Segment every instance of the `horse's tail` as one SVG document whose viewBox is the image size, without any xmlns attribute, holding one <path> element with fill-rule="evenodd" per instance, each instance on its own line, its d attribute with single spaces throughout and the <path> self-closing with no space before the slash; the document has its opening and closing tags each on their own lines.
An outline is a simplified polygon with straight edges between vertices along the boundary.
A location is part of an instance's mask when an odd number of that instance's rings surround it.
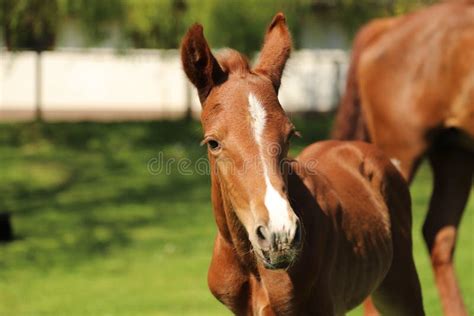
<svg viewBox="0 0 474 316">
<path fill-rule="evenodd" d="M 341 99 L 332 130 L 332 139 L 347 140 L 357 139 L 356 135 L 362 118 L 361 108 L 357 77 L 358 61 L 361 53 L 357 44 L 359 36 L 357 36 L 353 45 L 351 58 L 346 81 L 345 92 Z"/>
<path fill-rule="evenodd" d="M 369 137 L 362 111 L 359 88 L 358 77 L 358 69 L 360 57 L 365 49 L 372 44 L 400 18 L 385 18 L 374 20 L 363 26 L 354 39 L 350 64 L 347 76 L 345 92 L 341 100 L 332 131 L 332 138 L 342 140 L 352 140 L 356 139 L 360 140 L 369 141 Z"/>
</svg>

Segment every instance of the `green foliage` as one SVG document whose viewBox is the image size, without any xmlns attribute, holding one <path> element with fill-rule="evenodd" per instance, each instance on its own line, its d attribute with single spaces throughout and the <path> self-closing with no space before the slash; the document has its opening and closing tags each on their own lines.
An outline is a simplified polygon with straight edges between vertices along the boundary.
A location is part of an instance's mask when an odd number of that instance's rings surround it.
<svg viewBox="0 0 474 316">
<path fill-rule="evenodd" d="M 106 1 L 84 0 L 60 0 L 63 11 L 66 17 L 78 20 L 90 44 L 93 45 L 104 40 L 115 31 L 120 32 L 122 45 L 140 48 L 172 48 L 177 47 L 179 39 L 182 33 L 183 26 L 182 17 L 186 9 L 186 3 L 182 0 L 114 0 Z"/>
<path fill-rule="evenodd" d="M 90 44 L 93 44 L 104 39 L 110 35 L 111 29 L 114 25 L 118 25 L 124 21 L 125 8 L 124 7 L 125 0 L 109 0 L 105 1 L 85 0 L 59 0 L 62 15 L 61 18 L 63 22 L 70 18 L 78 20 Z"/>
<path fill-rule="evenodd" d="M 133 44 L 134 47 L 157 48 L 173 48 L 178 46 L 178 42 L 183 26 L 182 17 L 186 9 L 186 5 L 184 1 L 178 0 L 170 0 L 166 1 L 154 0 L 126 0 L 126 18 L 125 29 L 126 35 Z"/>
<path fill-rule="evenodd" d="M 122 25 L 123 39 L 134 47 L 147 48 L 177 48 L 181 38 L 186 30 L 192 23 L 199 22 L 205 26 L 206 34 L 213 46 L 218 47 L 231 46 L 244 52 L 251 53 L 258 50 L 266 27 L 276 12 L 281 11 L 285 12 L 294 34 L 298 32 L 298 15 L 304 8 L 305 2 L 292 2 L 281 0 L 265 0 L 261 1 L 251 0 L 239 1 L 235 0 L 223 1 L 209 0 L 205 1 L 189 0 L 126 0 L 119 2 L 124 8 L 115 17 Z"/>
<path fill-rule="evenodd" d="M 59 21 L 58 4 L 56 0 L 0 0 L 1 16 L 0 20 L 1 26 L 7 47 L 12 50 L 19 49 L 28 49 L 37 51 L 41 51 L 53 48 L 54 46 Z"/>
<path fill-rule="evenodd" d="M 202 135 L 198 122 L 160 122 L 102 124 L 98 123 L 10 124 L 0 124 L 0 211 L 11 211 L 16 240 L 8 244 L 0 244 L 0 315 L 230 315 L 223 306 L 214 299 L 207 288 L 206 276 L 216 230 L 211 208 L 208 176 L 179 174 L 175 165 L 169 174 L 149 174 L 146 163 L 162 152 L 165 158 L 189 158 L 193 162 L 207 154 L 199 145 Z M 430 169 L 425 164 L 412 187 L 414 225 L 413 229 L 415 257 L 422 284 L 427 315 L 442 315 L 429 261 L 420 232 L 431 191 Z M 471 278 L 474 261 L 474 241 L 470 233 L 474 227 L 474 201 L 472 195 L 461 224 L 455 263 L 469 312 L 474 313 L 474 285 Z M 324 116 L 292 120 L 304 136 L 293 144 L 292 155 L 297 154 L 303 146 L 315 140 L 327 138 L 332 117 Z M 362 315 L 358 310 L 350 316 Z"/>
<path fill-rule="evenodd" d="M 306 13 L 306 18 L 316 17 L 316 18 L 329 23 L 335 21 L 341 25 L 350 38 L 354 36 L 360 27 L 372 19 L 377 18 L 404 14 L 433 3 L 438 2 L 437 0 L 348 0 L 338 0 L 334 1 L 328 0 L 316 0 L 310 5 L 311 11 Z"/>
<path fill-rule="evenodd" d="M 436 0 L 421 0 L 417 1 L 409 0 L 394 0 L 392 6 L 392 12 L 394 15 L 398 15 L 413 11 L 427 5 L 430 5 L 441 1 Z"/>
<path fill-rule="evenodd" d="M 244 0 L 240 1 L 234 0 L 227 1 L 211 0 L 206 1 L 190 0 L 186 24 L 190 25 L 194 22 L 198 22 L 204 25 L 205 33 L 209 41 L 213 47 L 224 47 L 228 46 L 249 54 L 258 51 L 262 43 L 265 30 L 268 25 L 275 14 L 280 11 L 285 13 L 290 28 L 294 37 L 297 38 L 301 28 L 300 17 L 308 7 L 308 1 L 263 0 L 259 1 L 255 0 Z"/>
<path fill-rule="evenodd" d="M 285 13 L 294 38 L 295 46 L 299 47 L 300 43 L 299 36 L 303 28 L 308 26 L 305 21 L 314 17 L 323 23 L 337 21 L 349 35 L 353 35 L 360 26 L 371 18 L 403 13 L 415 9 L 421 5 L 432 3 L 436 0 L 364 0 L 360 1 L 348 0 L 327 1 L 307 0 L 169 0 L 110 0 L 106 1 L 84 0 L 0 0 L 0 20 L 9 48 L 44 50 L 53 48 L 58 28 L 72 19 L 78 22 L 90 45 L 95 45 L 115 34 L 119 34 L 121 47 L 152 48 L 177 48 L 181 38 L 188 27 L 193 23 L 198 22 L 204 24 L 207 37 L 214 47 L 230 46 L 251 55 L 260 48 L 265 28 L 276 12 L 281 11 Z"/>
</svg>

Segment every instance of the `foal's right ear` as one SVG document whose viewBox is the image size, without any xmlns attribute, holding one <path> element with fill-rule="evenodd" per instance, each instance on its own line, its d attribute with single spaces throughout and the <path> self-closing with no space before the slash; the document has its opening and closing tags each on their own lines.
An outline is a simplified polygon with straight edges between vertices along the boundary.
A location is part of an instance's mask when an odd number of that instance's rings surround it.
<svg viewBox="0 0 474 316">
<path fill-rule="evenodd" d="M 198 91 L 199 97 L 202 105 L 213 87 L 225 81 L 227 75 L 221 68 L 216 59 L 212 54 L 207 42 L 203 34 L 203 27 L 199 24 L 194 24 L 188 31 L 184 37 L 181 46 L 181 58 L 184 70 L 190 81 L 194 84 Z"/>
</svg>

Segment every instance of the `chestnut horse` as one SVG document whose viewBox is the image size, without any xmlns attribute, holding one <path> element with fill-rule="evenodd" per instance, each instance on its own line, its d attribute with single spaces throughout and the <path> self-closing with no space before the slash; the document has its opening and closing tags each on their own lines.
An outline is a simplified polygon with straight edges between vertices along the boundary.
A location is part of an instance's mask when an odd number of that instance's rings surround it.
<svg viewBox="0 0 474 316">
<path fill-rule="evenodd" d="M 197 89 L 202 106 L 201 119 L 211 167 L 211 186 L 213 210 L 218 230 L 208 276 L 208 282 L 211 292 L 236 315 L 342 315 L 359 304 L 371 293 L 377 307 L 387 315 L 424 315 L 420 286 L 412 255 L 410 195 L 405 181 L 387 157 L 372 145 L 360 142 L 327 141 L 314 144 L 306 148 L 296 160 L 286 160 L 291 135 L 296 134 L 295 129 L 279 103 L 277 95 L 284 67 L 291 51 L 291 39 L 283 14 L 279 13 L 274 18 L 267 30 L 259 61 L 252 69 L 244 56 L 234 50 L 227 50 L 215 59 L 203 35 L 203 27 L 197 24 L 190 28 L 182 41 L 181 54 L 184 71 Z"/>
<path fill-rule="evenodd" d="M 474 0 L 464 0 L 438 4 L 408 15 L 395 18 L 375 20 L 362 28 L 355 39 L 346 90 L 339 109 L 332 137 L 340 140 L 359 139 L 373 142 L 390 157 L 398 161 L 401 172 L 408 181 L 412 180 L 422 158 L 428 156 L 433 171 L 434 187 L 428 213 L 423 226 L 423 235 L 430 253 L 436 281 L 445 315 L 467 316 L 455 275 L 453 264 L 453 257 L 458 227 L 470 193 L 474 171 Z"/>
</svg>

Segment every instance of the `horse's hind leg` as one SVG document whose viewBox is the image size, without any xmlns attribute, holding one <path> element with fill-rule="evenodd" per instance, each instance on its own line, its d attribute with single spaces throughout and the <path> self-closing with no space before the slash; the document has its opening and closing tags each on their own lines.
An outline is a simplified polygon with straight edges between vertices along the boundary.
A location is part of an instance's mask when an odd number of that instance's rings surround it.
<svg viewBox="0 0 474 316">
<path fill-rule="evenodd" d="M 453 258 L 458 228 L 471 189 L 474 170 L 474 153 L 458 148 L 445 146 L 437 144 L 429 155 L 434 177 L 434 188 L 430 203 L 429 211 L 423 227 L 423 234 L 430 253 L 437 286 L 441 297 L 442 304 L 445 315 L 461 316 L 468 314 L 463 302 L 453 266 Z"/>
</svg>

